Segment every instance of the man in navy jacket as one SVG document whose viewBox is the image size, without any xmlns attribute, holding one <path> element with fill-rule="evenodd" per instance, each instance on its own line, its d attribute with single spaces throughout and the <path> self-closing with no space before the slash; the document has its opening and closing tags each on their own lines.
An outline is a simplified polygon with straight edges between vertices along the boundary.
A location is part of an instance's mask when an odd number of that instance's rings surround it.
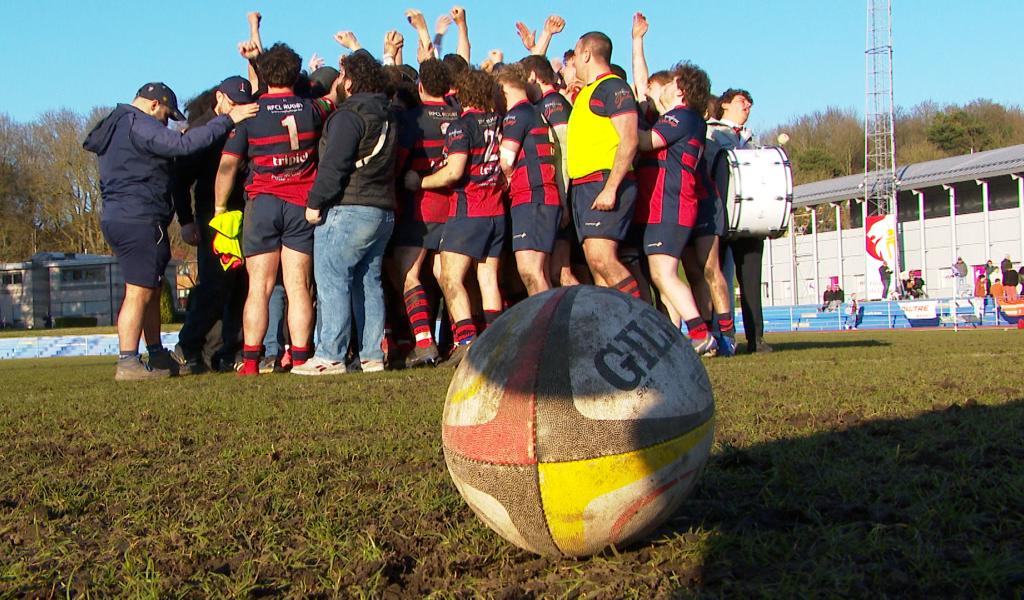
<svg viewBox="0 0 1024 600">
<path fill-rule="evenodd" d="M 258 109 L 254 104 L 236 106 L 224 99 L 217 107 L 218 116 L 203 126 L 189 129 L 186 134 L 167 128 L 168 120 L 184 121 L 173 92 L 163 83 L 151 83 L 143 86 L 130 104 L 120 104 L 89 133 L 83 145 L 85 149 L 98 155 L 101 191 L 103 202 L 101 225 L 105 237 L 117 259 L 127 286 L 117 322 L 120 352 L 115 379 L 120 381 L 168 377 L 177 372 L 177 364 L 161 344 L 159 299 L 164 271 L 170 259 L 170 246 L 166 230 L 174 214 L 172 195 L 175 159 L 201 151 L 224 138 L 236 124 L 254 115 Z M 140 333 L 144 334 L 150 356 L 149 365 L 141 363 L 138 351 Z"/>
</svg>

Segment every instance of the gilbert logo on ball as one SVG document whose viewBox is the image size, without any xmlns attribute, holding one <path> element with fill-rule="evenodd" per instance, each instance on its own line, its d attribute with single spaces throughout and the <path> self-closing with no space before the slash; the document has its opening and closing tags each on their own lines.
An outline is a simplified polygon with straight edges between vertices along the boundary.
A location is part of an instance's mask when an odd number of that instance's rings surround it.
<svg viewBox="0 0 1024 600">
<path fill-rule="evenodd" d="M 707 374 L 687 340 L 671 322 L 648 305 L 617 291 L 587 286 L 554 289 L 524 301 L 504 314 L 476 341 L 452 378 L 444 408 L 442 435 L 446 463 L 456 487 L 475 513 L 491 528 L 515 545 L 538 554 L 580 556 L 594 554 L 612 544 L 621 547 L 644 536 L 671 515 L 691 490 L 706 461 L 713 439 L 714 402 Z"/>
</svg>

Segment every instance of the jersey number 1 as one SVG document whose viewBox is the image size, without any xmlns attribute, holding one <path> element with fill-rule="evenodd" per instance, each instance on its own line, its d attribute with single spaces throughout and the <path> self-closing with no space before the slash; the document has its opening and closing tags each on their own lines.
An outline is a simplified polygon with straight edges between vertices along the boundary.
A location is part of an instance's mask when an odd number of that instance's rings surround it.
<svg viewBox="0 0 1024 600">
<path fill-rule="evenodd" d="M 288 133 L 290 149 L 294 151 L 299 150 L 299 142 L 297 126 L 295 115 L 289 115 L 281 120 L 282 126 L 286 128 Z"/>
</svg>

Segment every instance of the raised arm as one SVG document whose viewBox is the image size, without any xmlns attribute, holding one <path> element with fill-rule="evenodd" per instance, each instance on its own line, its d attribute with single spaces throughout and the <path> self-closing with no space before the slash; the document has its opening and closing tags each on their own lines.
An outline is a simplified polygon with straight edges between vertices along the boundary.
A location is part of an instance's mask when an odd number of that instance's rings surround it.
<svg viewBox="0 0 1024 600">
<path fill-rule="evenodd" d="M 433 47 L 427 27 L 425 19 L 422 12 L 416 9 L 409 9 L 405 12 L 408 21 L 417 33 L 419 47 L 430 51 L 433 56 Z M 418 59 L 422 53 L 418 52 Z M 423 62 L 422 57 L 418 62 Z"/>
<path fill-rule="evenodd" d="M 438 54 L 442 53 L 443 38 L 451 24 L 453 23 L 452 17 L 448 14 L 441 14 L 435 22 L 433 44 L 436 49 Z"/>
<path fill-rule="evenodd" d="M 263 52 L 263 47 L 260 34 L 260 26 L 262 18 L 261 13 L 253 11 L 247 14 L 247 18 L 250 31 L 250 41 L 254 42 L 259 52 Z"/>
<path fill-rule="evenodd" d="M 404 38 L 401 33 L 396 30 L 386 32 L 384 41 L 383 64 L 388 65 L 403 65 L 403 56 Z"/>
<path fill-rule="evenodd" d="M 554 35 L 563 31 L 565 25 L 565 21 L 562 17 L 555 15 L 551 15 L 546 19 L 541 33 L 531 51 L 532 54 L 543 56 L 547 54 L 552 39 Z"/>
<path fill-rule="evenodd" d="M 251 84 L 253 90 L 258 90 L 260 82 L 258 74 L 255 65 L 255 59 L 259 56 L 260 51 L 256 43 L 250 40 L 239 42 L 238 47 L 239 54 L 247 61 L 248 74 L 248 78 Z"/>
<path fill-rule="evenodd" d="M 515 24 L 517 34 L 522 42 L 527 51 L 532 53 L 534 48 L 536 45 L 536 39 L 535 32 L 529 29 L 527 25 L 521 21 L 517 21 Z"/>
<path fill-rule="evenodd" d="M 362 48 L 362 47 L 355 35 L 352 31 L 339 31 L 334 36 L 334 40 L 342 46 L 352 52 L 354 52 Z"/>
<path fill-rule="evenodd" d="M 228 115 L 216 117 L 205 125 L 191 128 L 183 134 L 171 129 L 152 119 L 141 121 L 137 120 L 131 132 L 132 141 L 139 147 L 157 156 L 168 158 L 183 157 L 205 149 L 226 135 L 234 125 L 255 115 L 258 110 L 258 104 L 236 105 Z"/>
<path fill-rule="evenodd" d="M 649 73 L 644 50 L 644 38 L 649 28 L 646 17 L 638 11 L 633 17 L 632 32 L 632 73 L 638 101 L 643 101 L 647 98 Z"/>
<path fill-rule="evenodd" d="M 450 14 L 458 30 L 458 41 L 456 53 L 463 58 L 469 63 L 472 64 L 470 59 L 471 49 L 468 32 L 468 27 L 466 15 L 466 10 L 460 6 L 456 6 L 451 9 Z"/>
</svg>

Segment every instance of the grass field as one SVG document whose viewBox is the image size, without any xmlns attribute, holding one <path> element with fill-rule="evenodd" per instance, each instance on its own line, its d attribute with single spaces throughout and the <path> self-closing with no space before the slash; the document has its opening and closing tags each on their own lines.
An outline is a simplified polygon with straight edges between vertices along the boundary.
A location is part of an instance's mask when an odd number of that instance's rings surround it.
<svg viewBox="0 0 1024 600">
<path fill-rule="evenodd" d="M 0 361 L 0 596 L 237 596 L 658 598 L 667 597 L 1020 597 L 1024 592 L 1024 398 L 1021 373 L 1024 333 L 990 330 L 771 335 L 777 353 L 706 361 L 717 399 L 717 442 L 698 487 L 679 512 L 645 543 L 583 560 L 538 558 L 511 547 L 477 520 L 448 479 L 440 444 L 440 414 L 451 370 L 441 369 L 315 379 L 272 375 L 249 381 L 218 374 L 154 384 L 114 384 L 112 358 Z"/>
</svg>

